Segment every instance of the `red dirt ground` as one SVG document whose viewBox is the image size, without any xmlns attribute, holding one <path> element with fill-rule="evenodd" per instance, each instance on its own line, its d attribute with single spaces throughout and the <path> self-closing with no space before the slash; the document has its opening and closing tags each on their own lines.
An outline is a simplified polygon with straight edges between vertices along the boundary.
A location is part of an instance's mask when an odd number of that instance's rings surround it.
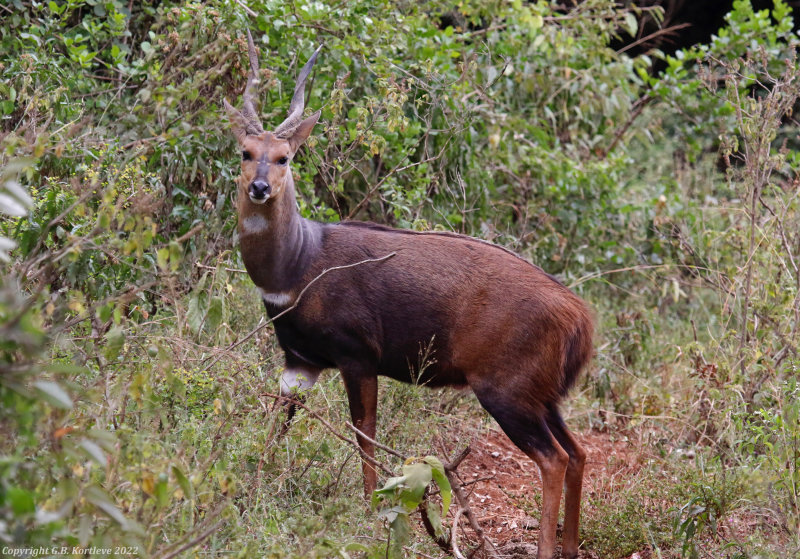
<svg viewBox="0 0 800 559">
<path fill-rule="evenodd" d="M 511 559 L 535 557 L 538 534 L 538 520 L 541 485 L 538 469 L 503 433 L 493 430 L 471 444 L 471 452 L 457 470 L 462 480 L 467 484 L 470 507 L 489 538 L 496 545 L 502 556 Z M 635 474 L 640 467 L 638 454 L 632 446 L 622 441 L 612 441 L 608 434 L 589 431 L 576 434 L 588 453 L 584 482 L 584 497 L 619 479 Z M 581 551 L 579 557 L 583 559 L 597 559 L 597 554 Z M 639 559 L 648 559 L 649 553 L 634 554 Z M 466 520 L 461 523 L 463 530 L 467 524 Z M 468 538 L 474 535 L 467 529 Z"/>
</svg>

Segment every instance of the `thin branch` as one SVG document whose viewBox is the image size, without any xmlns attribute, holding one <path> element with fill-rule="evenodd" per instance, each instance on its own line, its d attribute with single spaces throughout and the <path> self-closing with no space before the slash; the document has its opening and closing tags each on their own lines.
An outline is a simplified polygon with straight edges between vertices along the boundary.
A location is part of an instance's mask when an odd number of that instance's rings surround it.
<svg viewBox="0 0 800 559">
<path fill-rule="evenodd" d="M 397 451 L 392 448 L 382 444 L 367 435 L 350 423 L 346 421 L 345 425 L 353 431 L 358 435 L 362 437 L 369 442 L 373 444 L 377 447 L 396 457 L 400 458 L 401 460 L 405 460 L 408 458 L 406 456 Z"/>
<path fill-rule="evenodd" d="M 460 551 L 457 541 L 458 540 L 457 536 L 458 524 L 460 520 L 461 516 L 465 511 L 464 507 L 459 507 L 455 514 L 452 531 L 451 538 L 451 546 L 453 554 L 456 558 L 461 559 L 466 559 Z"/>
<path fill-rule="evenodd" d="M 223 518 L 203 532 L 196 538 L 188 542 L 174 551 L 162 557 L 162 559 L 170 559 L 191 548 L 201 543 L 219 528 L 223 524 L 224 520 Z"/>
<path fill-rule="evenodd" d="M 365 259 L 355 263 L 327 268 L 309 282 L 300 292 L 292 305 L 268 320 L 260 322 L 249 334 L 242 339 L 230 345 L 227 349 L 222 352 L 210 363 L 201 370 L 205 371 L 215 364 L 227 353 L 244 343 L 255 335 L 259 331 L 294 309 L 299 305 L 303 296 L 310 287 L 317 281 L 330 272 L 350 268 L 372 262 L 380 262 L 388 259 L 396 255 L 395 251 L 379 258 L 375 258 Z"/>
<path fill-rule="evenodd" d="M 227 272 L 247 274 L 247 270 L 234 268 L 223 267 L 225 268 L 221 268 Z M 215 270 L 219 269 L 215 266 L 211 266 L 202 264 L 198 262 L 195 262 L 195 266 L 202 269 Z"/>
<path fill-rule="evenodd" d="M 634 104 L 635 108 L 623 126 L 618 129 L 609 147 L 603 151 L 602 156 L 603 158 L 613 151 L 616 146 L 633 123 L 641 114 L 646 106 L 653 98 L 649 95 L 647 95 L 637 100 Z"/>
<path fill-rule="evenodd" d="M 162 559 L 170 559 L 188 548 L 201 542 L 210 534 L 210 530 L 205 530 L 201 536 L 196 538 L 184 545 L 180 543 L 190 537 L 193 531 L 188 533 L 178 540 L 160 551 L 163 553 L 172 548 L 179 545 L 182 547 L 163 556 Z M 218 506 L 214 511 L 207 515 L 205 519 L 199 523 L 197 529 L 199 530 L 202 525 L 206 525 L 221 514 L 221 513 L 230 503 L 227 501 Z M 218 523 L 210 528 L 215 529 L 224 521 L 220 520 Z"/>
<path fill-rule="evenodd" d="M 665 264 L 657 265 L 638 265 L 614 269 L 595 272 L 588 274 L 577 279 L 567 286 L 572 289 L 590 280 L 596 279 L 603 276 L 622 272 L 650 270 L 668 268 L 673 268 L 691 270 L 698 270 L 713 273 L 720 273 L 719 270 L 715 270 L 701 266 L 689 265 Z"/>
<path fill-rule="evenodd" d="M 452 460 L 449 464 L 445 465 L 445 470 L 454 472 L 465 458 L 467 457 L 471 450 L 470 446 L 466 446 L 457 457 Z"/>
<path fill-rule="evenodd" d="M 362 208 L 371 197 L 391 176 L 408 169 L 414 167 L 437 160 L 441 157 L 448 146 L 450 141 L 449 138 L 445 144 L 437 155 L 429 158 L 400 167 L 394 168 L 369 190 L 362 200 L 358 203 L 354 209 L 349 212 L 347 218 L 350 219 Z"/>
<path fill-rule="evenodd" d="M 486 545 L 488 554 L 492 558 L 499 559 L 499 555 L 493 543 L 485 535 L 483 530 L 469 507 L 468 500 L 463 490 L 463 486 L 457 476 L 456 469 L 467 456 L 471 450 L 468 445 L 458 456 L 445 466 L 445 474 L 450 482 L 453 493 L 461 511 L 465 514 L 473 530 L 481 541 L 481 546 Z M 455 541 L 455 532 L 456 526 L 454 522 L 452 540 Z"/>
<path fill-rule="evenodd" d="M 616 51 L 618 54 L 622 54 L 628 50 L 659 36 L 667 34 L 672 34 L 681 29 L 692 26 L 690 23 L 680 23 L 666 28 L 660 29 L 631 43 Z"/>
<path fill-rule="evenodd" d="M 255 11 L 250 8 L 240 0 L 236 0 L 237 4 L 243 8 L 249 15 L 253 17 L 257 17 L 258 15 Z"/>
<path fill-rule="evenodd" d="M 200 222 L 184 234 L 173 241 L 181 243 L 189 239 L 199 232 L 204 229 L 205 226 L 204 223 Z"/>
<path fill-rule="evenodd" d="M 64 331 L 94 316 L 97 309 L 114 300 L 122 300 L 127 298 L 131 298 L 135 295 L 150 288 L 158 283 L 156 279 L 140 286 L 133 286 L 121 295 L 111 295 L 92 305 L 81 314 L 63 324 L 58 328 L 54 327 L 53 331 Z"/>
<path fill-rule="evenodd" d="M 486 481 L 490 481 L 496 479 L 497 475 L 490 475 L 463 482 L 461 484 L 462 487 L 466 487 L 472 485 Z M 441 491 L 437 489 L 430 492 L 430 496 L 436 495 L 441 493 Z"/>
<path fill-rule="evenodd" d="M 303 409 L 322 424 L 335 436 L 341 440 L 348 443 L 358 450 L 362 458 L 374 466 L 381 469 L 387 476 L 393 476 L 394 472 L 383 464 L 367 454 L 361 447 L 356 440 L 347 437 L 334 428 L 332 425 L 319 414 L 298 400 L 285 396 L 267 392 L 263 392 L 261 395 L 275 399 L 277 401 L 286 401 Z"/>
<path fill-rule="evenodd" d="M 89 189 L 84 192 L 68 207 L 57 216 L 48 222 L 44 229 L 39 234 L 39 238 L 37 243 L 27 256 L 27 262 L 24 264 L 20 273 L 20 277 L 27 278 L 30 270 L 34 263 L 38 266 L 39 262 L 31 257 L 36 255 L 40 249 L 45 243 L 50 232 L 66 217 L 71 214 L 78 205 L 84 202 L 93 195 L 92 189 Z M 51 258 L 53 254 L 48 254 L 47 259 Z"/>
</svg>

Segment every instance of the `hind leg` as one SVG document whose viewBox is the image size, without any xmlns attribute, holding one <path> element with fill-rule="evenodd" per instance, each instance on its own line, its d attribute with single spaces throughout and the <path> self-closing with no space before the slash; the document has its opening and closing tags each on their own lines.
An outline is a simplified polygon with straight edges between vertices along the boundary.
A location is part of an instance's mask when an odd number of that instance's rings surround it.
<svg viewBox="0 0 800 559">
<path fill-rule="evenodd" d="M 552 406 L 545 417 L 548 427 L 559 444 L 567 453 L 569 457 L 565 478 L 565 506 L 562 554 L 565 559 L 573 559 L 577 557 L 579 542 L 579 522 L 583 475 L 586 458 L 586 452 L 568 429 L 556 406 Z"/>
<path fill-rule="evenodd" d="M 555 554 L 557 522 L 561 497 L 568 460 L 568 455 L 552 437 L 550 433 L 550 448 L 540 447 L 527 450 L 521 447 L 537 464 L 540 469 L 543 487 L 541 515 L 537 559 L 551 559 Z M 542 433 L 543 440 L 548 434 Z"/>
<path fill-rule="evenodd" d="M 542 504 L 537 559 L 551 559 L 555 552 L 557 523 L 562 490 L 569 461 L 569 456 L 550 430 L 544 416 L 536 414 L 522 407 L 515 409 L 509 397 L 475 390 L 479 400 L 485 409 L 491 414 L 511 440 L 537 464 L 541 472 L 542 484 Z"/>
</svg>

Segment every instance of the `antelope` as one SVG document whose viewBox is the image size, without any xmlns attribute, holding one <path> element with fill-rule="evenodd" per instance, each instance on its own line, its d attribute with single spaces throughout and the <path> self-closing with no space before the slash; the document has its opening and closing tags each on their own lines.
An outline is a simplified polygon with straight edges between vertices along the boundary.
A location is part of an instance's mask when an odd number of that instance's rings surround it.
<svg viewBox="0 0 800 559">
<path fill-rule="evenodd" d="M 319 223 L 299 216 L 290 163 L 320 118 L 320 110 L 304 118 L 304 88 L 319 51 L 318 47 L 298 75 L 287 118 L 272 131 L 264 130 L 254 106 L 253 91 L 258 81 L 258 58 L 248 31 L 250 73 L 244 90 L 242 111 L 223 101 L 242 154 L 241 173 L 237 180 L 238 230 L 244 265 L 260 293 L 286 360 L 280 380 L 281 394 L 289 398 L 309 389 L 326 369 L 338 368 L 346 388 L 352 421 L 361 433 L 357 437 L 363 456 L 374 457 L 378 382 L 378 375 L 434 387 L 468 386 L 510 439 L 539 466 L 543 487 L 538 559 L 550 559 L 555 553 L 557 523 L 563 485 L 566 491 L 562 551 L 563 557 L 577 557 L 580 500 L 586 453 L 562 420 L 558 405 L 592 355 L 593 318 L 586 304 L 555 278 L 510 251 L 487 242 L 453 233 L 405 231 L 364 222 Z M 369 461 L 362 459 L 364 490 L 367 497 L 376 489 L 377 473 Z M 423 367 L 415 368 L 422 346 L 432 357 Z"/>
</svg>

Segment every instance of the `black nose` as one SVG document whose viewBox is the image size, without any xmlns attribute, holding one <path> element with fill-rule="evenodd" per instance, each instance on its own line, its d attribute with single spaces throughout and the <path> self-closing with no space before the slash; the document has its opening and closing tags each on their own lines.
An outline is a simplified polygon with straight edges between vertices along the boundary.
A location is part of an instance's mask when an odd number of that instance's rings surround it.
<svg viewBox="0 0 800 559">
<path fill-rule="evenodd" d="M 257 180 L 252 182 L 249 188 L 249 193 L 253 198 L 258 199 L 262 199 L 269 195 L 271 191 L 271 186 L 266 182 L 261 180 Z"/>
</svg>

